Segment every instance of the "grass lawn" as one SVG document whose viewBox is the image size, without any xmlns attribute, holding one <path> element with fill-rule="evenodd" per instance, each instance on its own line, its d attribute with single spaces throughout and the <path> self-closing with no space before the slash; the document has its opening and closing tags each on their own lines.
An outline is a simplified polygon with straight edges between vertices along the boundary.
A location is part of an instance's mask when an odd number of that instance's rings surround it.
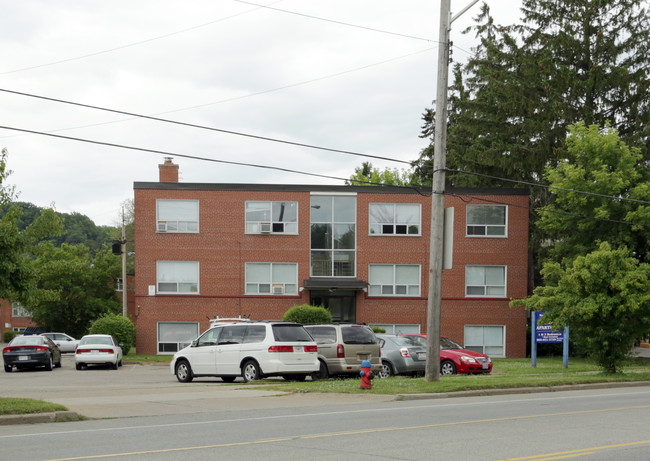
<svg viewBox="0 0 650 461">
<path fill-rule="evenodd" d="M 61 411 L 65 411 L 69 409 L 61 405 L 40 400 L 27 399 L 21 398 L 0 398 L 0 415 L 13 414 L 27 414 L 48 412 Z"/>
</svg>

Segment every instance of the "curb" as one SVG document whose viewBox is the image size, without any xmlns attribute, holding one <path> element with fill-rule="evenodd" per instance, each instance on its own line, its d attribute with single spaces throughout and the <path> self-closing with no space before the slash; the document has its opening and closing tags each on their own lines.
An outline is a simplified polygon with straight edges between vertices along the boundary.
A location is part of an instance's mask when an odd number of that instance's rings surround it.
<svg viewBox="0 0 650 461">
<path fill-rule="evenodd" d="M 56 412 L 38 413 L 32 414 L 10 415 L 0 415 L 0 425 L 31 424 L 58 422 L 76 421 L 85 419 L 73 411 L 58 411 Z"/>
<path fill-rule="evenodd" d="M 650 386 L 650 381 L 635 381 L 633 382 L 607 383 L 581 384 L 543 387 L 528 387 L 516 388 L 494 389 L 486 389 L 461 391 L 446 393 L 405 394 L 397 394 L 394 399 L 396 401 L 438 399 L 461 397 L 483 396 L 504 395 L 524 394 L 550 392 L 556 392 L 578 390 L 599 389 L 633 387 L 637 387 Z"/>
</svg>

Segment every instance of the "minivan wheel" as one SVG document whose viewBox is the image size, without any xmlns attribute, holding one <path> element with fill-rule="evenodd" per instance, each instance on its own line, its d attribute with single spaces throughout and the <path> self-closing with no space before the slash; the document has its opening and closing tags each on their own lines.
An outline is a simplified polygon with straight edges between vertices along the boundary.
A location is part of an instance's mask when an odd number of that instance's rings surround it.
<svg viewBox="0 0 650 461">
<path fill-rule="evenodd" d="M 184 383 L 193 381 L 193 377 L 190 364 L 185 360 L 180 360 L 176 365 L 175 374 L 178 380 L 179 381 Z"/>
<path fill-rule="evenodd" d="M 312 381 L 323 379 L 327 379 L 329 378 L 329 374 L 327 366 L 322 360 L 319 360 L 320 367 L 318 371 L 312 373 L 311 376 Z"/>
<path fill-rule="evenodd" d="M 443 375 L 451 375 L 456 373 L 456 368 L 454 363 L 450 360 L 445 360 L 441 363 L 441 367 L 440 372 Z"/>
<path fill-rule="evenodd" d="M 390 363 L 386 361 L 382 361 L 382 367 L 378 374 L 380 378 L 386 378 L 391 376 L 394 374 L 393 369 Z"/>
<path fill-rule="evenodd" d="M 245 382 L 248 382 L 260 379 L 261 375 L 260 371 L 259 366 L 254 360 L 250 360 L 246 362 L 242 368 L 242 376 Z"/>
</svg>

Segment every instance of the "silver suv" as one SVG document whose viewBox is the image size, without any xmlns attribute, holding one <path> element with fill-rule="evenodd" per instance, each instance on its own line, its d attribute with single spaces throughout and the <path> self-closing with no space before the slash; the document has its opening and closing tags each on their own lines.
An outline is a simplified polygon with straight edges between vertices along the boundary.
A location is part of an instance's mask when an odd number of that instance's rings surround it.
<svg viewBox="0 0 650 461">
<path fill-rule="evenodd" d="M 256 322 L 240 319 L 221 319 L 213 322 L 210 328 L 189 345 L 175 354 L 170 365 L 172 374 L 181 382 L 191 382 L 195 377 L 212 376 L 220 377 L 224 382 L 233 382 L 239 375 L 247 382 L 270 376 L 281 376 L 288 380 L 303 381 L 306 377 L 319 369 L 316 343 L 302 325 L 290 322 Z"/>
<path fill-rule="evenodd" d="M 313 379 L 324 379 L 330 376 L 359 374 L 363 360 L 370 360 L 373 372 L 378 373 L 381 369 L 381 351 L 379 342 L 371 328 L 366 325 L 356 324 L 317 324 L 315 325 L 305 325 L 305 329 L 310 333 L 318 345 L 318 359 L 320 363 L 320 368 L 318 372 L 312 375 Z"/>
</svg>

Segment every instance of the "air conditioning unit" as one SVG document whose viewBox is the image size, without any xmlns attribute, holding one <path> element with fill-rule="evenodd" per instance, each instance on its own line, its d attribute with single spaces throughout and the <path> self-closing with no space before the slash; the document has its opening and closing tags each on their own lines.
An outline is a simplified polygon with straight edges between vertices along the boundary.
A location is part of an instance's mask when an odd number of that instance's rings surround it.
<svg viewBox="0 0 650 461">
<path fill-rule="evenodd" d="M 157 226 L 158 230 L 158 232 L 163 232 L 161 233 L 167 232 L 167 222 L 165 221 L 159 221 Z"/>
<path fill-rule="evenodd" d="M 271 233 L 271 223 L 269 222 L 261 222 L 260 225 L 260 232 L 263 233 Z"/>
<path fill-rule="evenodd" d="M 272 289 L 274 295 L 280 295 L 284 294 L 284 286 L 282 285 L 274 285 Z"/>
</svg>

